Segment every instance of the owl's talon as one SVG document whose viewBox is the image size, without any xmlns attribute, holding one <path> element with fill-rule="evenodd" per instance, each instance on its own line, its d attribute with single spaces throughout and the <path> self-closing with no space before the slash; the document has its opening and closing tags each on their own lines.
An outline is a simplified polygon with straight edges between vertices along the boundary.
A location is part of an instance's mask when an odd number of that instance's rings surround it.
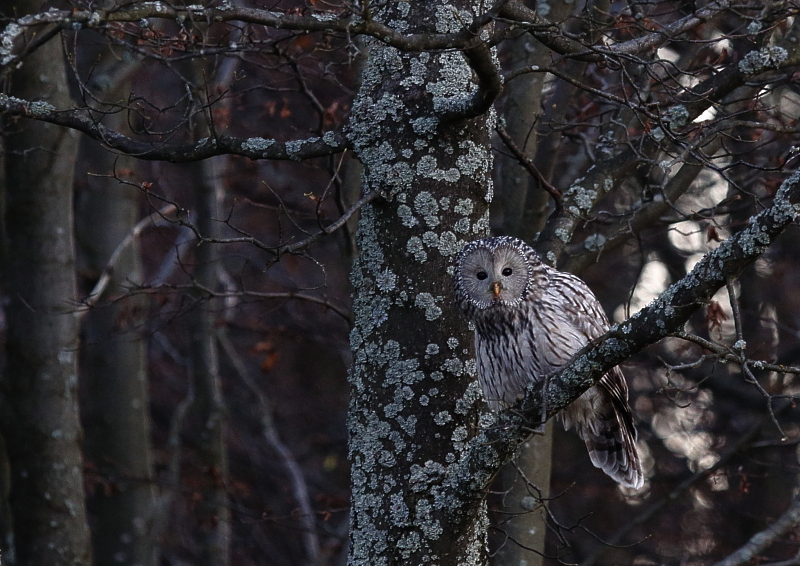
<svg viewBox="0 0 800 566">
<path fill-rule="evenodd" d="M 525 432 L 535 435 L 543 436 L 545 433 L 545 424 L 543 423 L 541 424 L 540 424 L 536 427 L 524 427 Z"/>
</svg>

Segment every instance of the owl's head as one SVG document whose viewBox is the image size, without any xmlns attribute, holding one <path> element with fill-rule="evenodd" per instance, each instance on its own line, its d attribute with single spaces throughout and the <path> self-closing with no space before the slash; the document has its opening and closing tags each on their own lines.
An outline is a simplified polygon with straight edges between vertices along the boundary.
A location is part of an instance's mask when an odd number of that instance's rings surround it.
<svg viewBox="0 0 800 566">
<path fill-rule="evenodd" d="M 534 270 L 542 265 L 541 260 L 534 250 L 520 239 L 509 237 L 495 237 L 474 241 L 465 245 L 457 256 L 454 274 L 455 297 L 459 305 L 468 315 L 497 306 L 514 307 L 524 300 L 528 294 L 534 275 Z"/>
</svg>

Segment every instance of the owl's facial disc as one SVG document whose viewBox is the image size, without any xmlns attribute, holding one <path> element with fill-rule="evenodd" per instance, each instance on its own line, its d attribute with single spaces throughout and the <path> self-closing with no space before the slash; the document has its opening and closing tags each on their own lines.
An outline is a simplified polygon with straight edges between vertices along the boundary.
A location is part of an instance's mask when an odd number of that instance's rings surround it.
<svg viewBox="0 0 800 566">
<path fill-rule="evenodd" d="M 476 306 L 480 309 L 487 309 L 497 305 L 514 306 L 522 300 L 526 289 L 529 276 L 529 270 L 523 256 L 512 247 L 501 246 L 494 250 L 484 249 L 476 250 L 466 258 L 462 270 L 462 284 Z"/>
</svg>

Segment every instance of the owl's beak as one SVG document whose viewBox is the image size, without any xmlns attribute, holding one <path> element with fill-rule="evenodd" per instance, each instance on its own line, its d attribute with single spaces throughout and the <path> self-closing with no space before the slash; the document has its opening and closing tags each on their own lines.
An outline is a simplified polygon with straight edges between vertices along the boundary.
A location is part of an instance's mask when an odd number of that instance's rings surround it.
<svg viewBox="0 0 800 566">
<path fill-rule="evenodd" d="M 495 282 L 491 283 L 490 288 L 494 296 L 494 297 L 498 297 L 501 291 L 501 286 L 500 282 Z"/>
</svg>

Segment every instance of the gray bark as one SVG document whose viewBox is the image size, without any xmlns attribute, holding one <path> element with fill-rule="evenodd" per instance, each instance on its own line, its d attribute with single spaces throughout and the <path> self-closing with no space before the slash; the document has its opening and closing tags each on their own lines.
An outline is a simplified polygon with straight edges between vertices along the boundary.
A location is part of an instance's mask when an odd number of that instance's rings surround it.
<svg viewBox="0 0 800 566">
<path fill-rule="evenodd" d="M 6 225 L 9 245 L 5 270 L 7 277 L 7 371 L 3 381 L 2 425 L 11 465 L 11 505 L 13 510 L 17 562 L 26 566 L 87 565 L 91 563 L 90 539 L 86 521 L 80 443 L 82 435 L 78 411 L 76 353 L 78 345 L 72 214 L 72 188 L 77 139 L 75 133 L 52 125 L 24 120 L 7 124 L 6 149 Z M 42 99 L 62 108 L 70 105 L 63 56 L 59 42 L 49 42 L 29 57 L 12 77 L 12 95 Z M 35 10 L 39 4 L 15 2 L 16 11 Z"/>
<path fill-rule="evenodd" d="M 350 336 L 355 360 L 351 374 L 350 447 L 352 465 L 351 564 L 486 564 L 486 506 L 481 497 L 465 502 L 441 497 L 435 483 L 458 458 L 466 440 L 476 431 L 482 401 L 476 381 L 470 333 L 451 301 L 451 274 L 454 255 L 466 241 L 488 234 L 488 203 L 492 198 L 488 118 L 482 117 L 469 121 L 441 122 L 437 116 L 450 109 L 475 87 L 462 53 L 407 54 L 373 42 L 352 115 L 351 135 L 356 154 L 364 165 L 364 191 L 379 191 L 382 197 L 363 208 L 357 236 L 360 254 L 353 268 L 355 326 Z M 449 6 L 410 1 L 383 10 L 375 17 L 405 22 L 413 29 L 459 29 L 479 5 L 460 1 Z M 442 520 L 452 520 L 455 528 L 444 531 Z"/>
<path fill-rule="evenodd" d="M 230 510 L 227 490 L 228 482 L 227 411 L 222 391 L 216 323 L 224 308 L 223 299 L 212 295 L 220 290 L 219 270 L 222 257 L 220 246 L 201 240 L 196 247 L 192 277 L 197 287 L 193 295 L 197 302 L 189 317 L 190 324 L 189 351 L 192 403 L 189 412 L 199 424 L 198 458 L 202 473 L 201 498 L 195 511 L 200 533 L 200 564 L 208 566 L 227 566 L 230 562 L 231 529 Z M 220 223 L 218 183 L 224 169 L 223 158 L 207 160 L 188 166 L 194 189 L 193 198 L 196 228 L 201 238 L 214 240 L 220 237 Z M 193 82 L 191 86 L 195 104 L 207 103 L 207 91 L 217 89 L 221 92 L 230 87 L 236 67 L 236 61 L 227 60 L 216 72 L 214 81 L 209 85 L 208 78 L 212 73 L 205 60 L 196 60 L 186 66 L 187 74 Z M 204 114 L 199 112 L 192 117 L 195 134 L 200 137 L 213 135 L 213 128 Z"/>
<path fill-rule="evenodd" d="M 96 519 L 93 542 L 95 562 L 99 565 L 132 565 L 153 566 L 156 562 L 156 547 L 147 535 L 151 527 L 154 502 L 153 461 L 150 437 L 149 403 L 145 341 L 139 333 L 147 315 L 148 299 L 142 295 L 134 295 L 120 300 L 132 286 L 142 282 L 138 240 L 134 239 L 124 250 L 115 264 L 108 286 L 98 305 L 91 309 L 84 320 L 83 366 L 87 386 L 86 407 L 86 455 L 106 489 L 95 489 L 92 510 Z M 100 274 L 116 248 L 136 225 L 139 213 L 140 190 L 107 177 L 89 176 L 89 186 L 80 196 L 78 238 L 85 255 L 88 269 L 94 274 Z M 112 172 L 116 156 L 102 149 L 94 142 L 88 141 L 83 148 L 92 155 L 90 172 L 106 176 Z M 130 159 L 115 164 L 120 168 Z"/>
<path fill-rule="evenodd" d="M 548 107 L 543 111 L 542 97 L 544 85 L 545 73 L 527 73 L 510 81 L 505 89 L 503 116 L 506 124 L 506 130 L 522 152 L 532 159 L 536 159 L 540 136 L 544 138 L 547 151 L 541 153 L 537 165 L 546 178 L 551 179 L 553 158 L 560 136 L 548 135 L 550 124 L 564 113 L 564 109 L 569 106 L 569 100 L 552 96 L 548 98 Z M 503 211 L 503 229 L 505 233 L 515 235 L 530 242 L 542 228 L 549 212 L 550 197 L 515 159 L 506 157 L 498 159 L 501 168 L 500 183 L 498 194 Z M 514 69 L 533 66 L 547 67 L 552 59 L 552 51 L 526 33 L 508 44 L 508 67 Z M 569 14 L 575 3 L 558 1 L 548 3 L 548 20 L 558 23 Z M 548 126 L 536 125 L 540 117 L 546 117 Z M 563 88 L 564 82 L 559 82 L 559 88 Z"/>
</svg>

